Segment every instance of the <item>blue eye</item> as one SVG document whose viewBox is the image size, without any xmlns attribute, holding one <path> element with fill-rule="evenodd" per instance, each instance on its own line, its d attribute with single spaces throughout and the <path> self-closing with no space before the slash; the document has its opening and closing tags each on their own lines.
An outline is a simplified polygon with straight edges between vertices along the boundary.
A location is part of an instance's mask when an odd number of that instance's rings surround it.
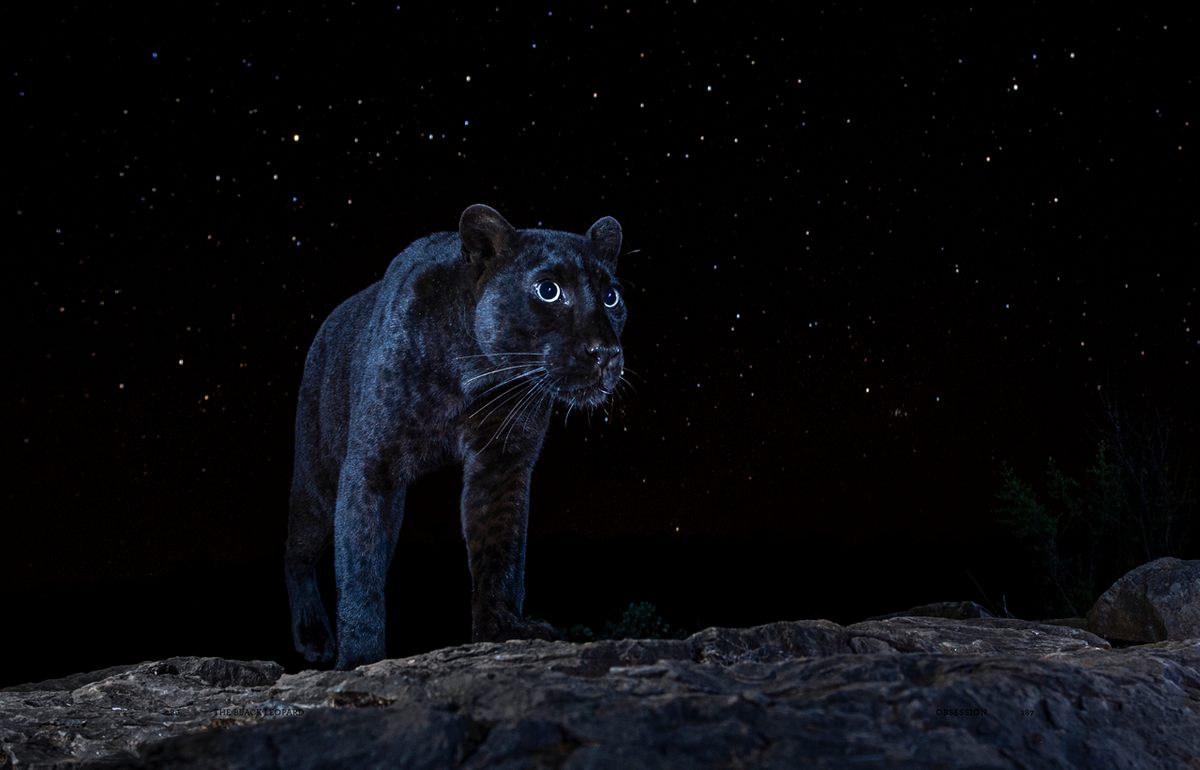
<svg viewBox="0 0 1200 770">
<path fill-rule="evenodd" d="M 607 308 L 615 308 L 619 303 L 621 298 L 619 293 L 615 288 L 610 288 L 607 292 L 604 298 L 604 303 Z"/>
<path fill-rule="evenodd" d="M 534 288 L 536 296 L 544 302 L 551 303 L 557 301 L 561 298 L 562 294 L 561 290 L 557 283 L 548 280 L 544 280 L 537 283 Z"/>
</svg>

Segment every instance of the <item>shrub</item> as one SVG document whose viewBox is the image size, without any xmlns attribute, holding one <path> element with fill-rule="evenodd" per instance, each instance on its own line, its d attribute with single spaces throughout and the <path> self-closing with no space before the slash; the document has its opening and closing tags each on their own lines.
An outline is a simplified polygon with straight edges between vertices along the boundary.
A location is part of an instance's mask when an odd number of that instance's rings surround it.
<svg viewBox="0 0 1200 770">
<path fill-rule="evenodd" d="M 567 631 L 568 640 L 576 641 L 592 641 L 598 639 L 656 639 L 677 638 L 680 632 L 668 624 L 659 614 L 655 605 L 649 602 L 629 603 L 623 612 L 619 620 L 607 622 L 598 634 L 589 627 L 578 624 Z"/>
<path fill-rule="evenodd" d="M 1041 611 L 1081 616 L 1116 578 L 1140 564 L 1167 555 L 1179 555 L 1189 540 L 1197 510 L 1189 479 L 1174 460 L 1169 423 L 1162 418 L 1135 420 L 1110 402 L 1105 406 L 1108 426 L 1098 443 L 1093 462 L 1078 479 L 1064 473 L 1051 458 L 1048 462 L 1041 494 L 1005 463 L 1001 470 L 1001 484 L 996 496 L 999 520 L 1005 524 L 1037 570 L 1046 601 Z"/>
</svg>

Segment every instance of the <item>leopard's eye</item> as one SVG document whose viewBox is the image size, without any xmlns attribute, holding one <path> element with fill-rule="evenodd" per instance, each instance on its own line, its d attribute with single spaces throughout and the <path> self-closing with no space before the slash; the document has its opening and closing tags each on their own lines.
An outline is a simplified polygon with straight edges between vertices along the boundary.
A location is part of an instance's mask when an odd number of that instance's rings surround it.
<svg viewBox="0 0 1200 770">
<path fill-rule="evenodd" d="M 610 288 L 607 292 L 604 298 L 604 303 L 607 308 L 614 308 L 620 303 L 621 299 L 619 292 L 614 288 Z"/>
<path fill-rule="evenodd" d="M 552 303 L 557 301 L 561 298 L 562 294 L 560 287 L 554 281 L 544 280 L 537 283 L 534 288 L 536 296 L 542 301 L 548 303 Z"/>
</svg>

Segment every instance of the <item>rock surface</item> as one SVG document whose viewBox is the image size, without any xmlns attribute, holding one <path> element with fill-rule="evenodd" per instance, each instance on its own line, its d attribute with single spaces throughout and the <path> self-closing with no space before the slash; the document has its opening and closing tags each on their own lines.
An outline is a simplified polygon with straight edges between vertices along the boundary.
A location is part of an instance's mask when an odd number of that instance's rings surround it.
<svg viewBox="0 0 1200 770">
<path fill-rule="evenodd" d="M 1097 601 L 1088 614 L 1088 628 L 1094 633 L 1109 639 L 1131 642 L 1151 642 L 1200 638 L 1200 560 L 1186 561 L 1171 557 L 1164 557 L 1137 567 L 1116 581 Z"/>
<path fill-rule="evenodd" d="M 683 640 L 622 640 L 579 644 L 533 641 L 467 645 L 348 670 L 283 674 L 276 664 L 179 657 L 0 692 L 0 766 L 60 765 L 207 768 L 285 767 L 544 768 L 840 767 L 864 763 L 879 767 L 1185 767 L 1200 754 L 1200 639 L 1116 650 L 1084 630 L 1012 620 L 906 617 L 841 626 L 824 621 L 777 623 L 746 629 L 708 629 Z"/>
</svg>

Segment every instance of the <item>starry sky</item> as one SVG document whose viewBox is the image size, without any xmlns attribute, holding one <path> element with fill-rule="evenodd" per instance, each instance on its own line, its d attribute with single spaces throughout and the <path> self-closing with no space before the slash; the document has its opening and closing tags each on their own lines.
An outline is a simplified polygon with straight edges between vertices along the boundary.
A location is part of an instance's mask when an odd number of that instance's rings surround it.
<svg viewBox="0 0 1200 770">
<path fill-rule="evenodd" d="M 999 533 L 992 508 L 1002 462 L 1033 477 L 1051 455 L 1071 470 L 1090 459 L 1105 397 L 1169 416 L 1182 457 L 1196 461 L 1200 356 L 1200 201 L 1196 133 L 1200 70 L 1194 21 L 1136 7 L 1086 16 L 1031 3 L 931 13 L 850 5 L 659 0 L 647 3 L 526 3 L 464 8 L 363 2 L 263 11 L 207 2 L 133 12 L 97 6 L 29 8 L 4 23 L 4 197 L 11 320 L 5 383 L 6 595 L 30 613 L 72 595 L 125 604 L 141 591 L 167 607 L 205 595 L 185 574 L 278 608 L 296 390 L 308 342 L 335 304 L 381 276 L 392 256 L 420 235 L 454 228 L 463 207 L 484 201 L 518 226 L 582 231 L 603 214 L 623 223 L 629 323 L 624 339 L 633 385 L 610 412 L 556 420 L 534 482 L 529 589 L 565 581 L 598 605 L 648 597 L 666 608 L 709 604 L 684 620 L 766 620 L 842 606 L 861 584 L 846 578 L 806 592 L 813 553 L 845 575 L 925 553 L 984 562 Z M 447 580 L 462 588 L 455 471 L 445 471 L 414 489 L 400 553 L 448 553 Z M 953 579 L 906 582 L 900 575 L 894 601 L 973 598 Z M 765 584 L 801 598 L 747 600 Z M 712 605 L 759 608 L 723 614 Z"/>
</svg>

